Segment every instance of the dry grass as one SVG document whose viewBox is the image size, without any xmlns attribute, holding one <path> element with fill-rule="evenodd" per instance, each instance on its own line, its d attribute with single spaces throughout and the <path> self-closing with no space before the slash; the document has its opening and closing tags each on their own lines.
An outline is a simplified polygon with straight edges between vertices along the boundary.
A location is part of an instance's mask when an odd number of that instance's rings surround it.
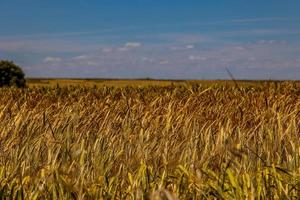
<svg viewBox="0 0 300 200">
<path fill-rule="evenodd" d="M 221 85 L 206 87 L 195 84 L 186 84 L 182 86 L 155 86 L 115 88 L 111 87 L 87 88 L 83 87 L 31 88 L 25 90 L 7 89 L 0 89 L 0 198 L 39 199 L 297 199 L 300 195 L 300 90 L 295 83 L 269 83 L 253 86 L 242 86 L 238 89 L 234 87 Z"/>
<path fill-rule="evenodd" d="M 171 80 L 139 79 L 141 80 L 135 79 L 127 79 L 129 80 L 123 79 L 27 79 L 28 86 L 31 88 L 50 87 L 58 87 L 56 86 L 65 87 L 73 86 L 94 87 L 94 86 L 101 87 L 128 87 L 126 86 L 135 87 L 161 86 L 169 86 L 173 85 L 180 86 L 185 86 L 191 84 L 200 84 L 203 86 L 207 87 L 215 85 L 228 86 L 233 86 L 236 84 L 232 81 L 220 80 Z M 238 81 L 239 86 L 255 86 L 258 84 L 262 83 L 262 81 L 258 82 L 259 81 Z M 300 82 L 294 82 L 299 85 L 300 87 Z"/>
<path fill-rule="evenodd" d="M 27 80 L 29 88 L 42 87 L 54 87 L 58 86 L 62 87 L 77 86 L 92 87 L 96 86 L 101 87 L 122 87 L 131 86 L 135 87 L 138 86 L 142 87 L 149 86 L 168 86 L 174 84 L 182 84 L 186 82 L 184 81 L 154 80 L 121 80 L 98 79 L 29 79 Z"/>
</svg>

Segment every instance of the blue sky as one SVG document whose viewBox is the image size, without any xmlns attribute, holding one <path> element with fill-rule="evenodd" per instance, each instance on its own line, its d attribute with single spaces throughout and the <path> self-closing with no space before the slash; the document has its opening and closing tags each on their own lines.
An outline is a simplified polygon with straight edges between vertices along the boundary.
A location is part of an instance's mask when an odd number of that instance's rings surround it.
<svg viewBox="0 0 300 200">
<path fill-rule="evenodd" d="M 0 37 L 0 59 L 6 59 L 13 60 L 22 66 L 28 77 L 39 77 L 140 78 L 146 77 L 172 79 L 225 79 L 230 78 L 224 68 L 229 68 L 237 79 L 300 79 L 300 0 L 213 0 L 209 1 L 191 0 L 156 0 L 129 0 L 125 1 L 107 0 L 59 0 L 44 1 L 36 0 L 0 0 L 0 22 L 1 26 Z"/>
</svg>

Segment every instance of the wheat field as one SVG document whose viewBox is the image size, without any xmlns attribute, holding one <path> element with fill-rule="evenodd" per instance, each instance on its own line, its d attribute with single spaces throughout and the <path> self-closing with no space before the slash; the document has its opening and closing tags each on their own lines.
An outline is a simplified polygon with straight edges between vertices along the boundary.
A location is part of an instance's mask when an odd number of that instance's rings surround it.
<svg viewBox="0 0 300 200">
<path fill-rule="evenodd" d="M 204 86 L 200 84 L 192 84 L 160 86 L 92 87 L 77 86 L 59 87 L 39 87 L 23 89 L 0 88 L 0 199 L 164 199 L 168 200 L 187 199 L 300 199 L 300 89 L 296 82 L 267 82 L 249 86 L 238 86 L 219 84 Z"/>
</svg>

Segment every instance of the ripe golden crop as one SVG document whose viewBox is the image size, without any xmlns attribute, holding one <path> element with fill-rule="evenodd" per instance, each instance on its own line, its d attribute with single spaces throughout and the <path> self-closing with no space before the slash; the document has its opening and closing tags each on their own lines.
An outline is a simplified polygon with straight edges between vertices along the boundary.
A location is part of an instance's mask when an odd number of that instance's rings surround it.
<svg viewBox="0 0 300 200">
<path fill-rule="evenodd" d="M 88 88 L 81 86 L 71 87 L 12 89 L 0 89 L 0 199 L 18 198 L 23 199 L 291 199 L 300 197 L 300 89 L 294 82 L 288 83 L 271 83 L 237 87 L 221 85 L 203 86 L 196 84 L 113 88 L 115 87 L 98 87 Z"/>
</svg>

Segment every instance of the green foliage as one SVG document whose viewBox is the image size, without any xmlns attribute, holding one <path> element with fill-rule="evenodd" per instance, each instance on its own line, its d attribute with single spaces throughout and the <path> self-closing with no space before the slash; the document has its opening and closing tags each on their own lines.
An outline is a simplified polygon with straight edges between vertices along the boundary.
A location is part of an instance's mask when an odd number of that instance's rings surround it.
<svg viewBox="0 0 300 200">
<path fill-rule="evenodd" d="M 19 66 L 15 64 L 11 61 L 0 61 L 0 87 L 7 86 L 14 86 L 20 88 L 25 87 L 26 82 L 24 76 L 25 78 L 25 76 L 22 70 Z"/>
</svg>

